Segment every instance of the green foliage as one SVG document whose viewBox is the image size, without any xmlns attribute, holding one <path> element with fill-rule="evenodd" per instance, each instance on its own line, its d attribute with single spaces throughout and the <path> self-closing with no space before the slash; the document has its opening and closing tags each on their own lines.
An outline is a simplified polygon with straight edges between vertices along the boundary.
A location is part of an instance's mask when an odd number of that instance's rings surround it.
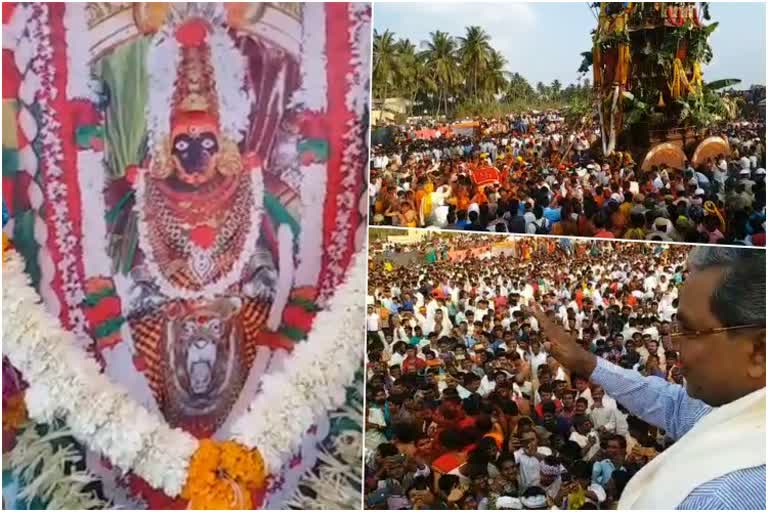
<svg viewBox="0 0 768 512">
<path fill-rule="evenodd" d="M 593 64 L 593 51 L 589 50 L 581 53 L 582 61 L 578 69 L 578 73 L 587 73 Z"/>
<path fill-rule="evenodd" d="M 508 63 L 502 54 L 492 46 L 490 36 L 480 26 L 469 26 L 462 37 L 454 37 L 445 32 L 436 30 L 417 46 L 407 39 L 398 39 L 391 31 L 374 31 L 373 52 L 373 91 L 375 104 L 382 105 L 384 98 L 400 97 L 409 101 L 409 115 L 428 113 L 439 116 L 495 115 L 526 110 L 564 107 L 576 97 L 583 97 L 583 102 L 591 102 L 591 88 L 588 82 L 565 86 L 557 80 L 548 85 L 541 84 L 535 89 L 521 74 L 508 72 Z"/>
</svg>

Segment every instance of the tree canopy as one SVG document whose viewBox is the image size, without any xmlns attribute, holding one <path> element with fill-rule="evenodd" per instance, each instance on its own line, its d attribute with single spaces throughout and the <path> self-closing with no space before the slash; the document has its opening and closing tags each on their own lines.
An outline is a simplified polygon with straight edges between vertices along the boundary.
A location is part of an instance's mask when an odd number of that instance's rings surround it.
<svg viewBox="0 0 768 512">
<path fill-rule="evenodd" d="M 549 84 L 540 83 L 534 88 L 521 73 L 508 70 L 512 65 L 499 50 L 493 47 L 490 35 L 480 26 L 467 26 L 462 36 L 456 37 L 439 30 L 432 31 L 426 40 L 416 43 L 407 39 L 400 39 L 391 31 L 374 31 L 373 54 L 373 92 L 375 104 L 380 108 L 386 98 L 402 98 L 408 100 L 410 114 L 427 112 L 432 115 L 490 115 L 520 110 L 562 107 L 575 101 L 589 102 L 591 87 L 589 80 L 565 86 L 558 79 Z"/>
</svg>

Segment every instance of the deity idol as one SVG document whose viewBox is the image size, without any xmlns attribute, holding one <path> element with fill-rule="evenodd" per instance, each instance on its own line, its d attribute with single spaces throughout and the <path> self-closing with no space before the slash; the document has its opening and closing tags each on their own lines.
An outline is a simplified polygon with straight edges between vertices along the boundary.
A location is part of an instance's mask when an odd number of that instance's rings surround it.
<svg viewBox="0 0 768 512">
<path fill-rule="evenodd" d="M 169 133 L 156 133 L 148 167 L 139 169 L 128 179 L 133 181 L 139 247 L 145 259 L 131 270 L 134 282 L 132 311 L 128 318 L 134 344 L 156 402 L 169 423 L 201 435 L 210 435 L 223 421 L 239 395 L 254 359 L 273 298 L 276 270 L 270 254 L 259 245 L 263 206 L 262 170 L 253 155 L 241 154 L 232 134 L 221 130 L 216 78 L 207 41 L 212 28 L 205 20 L 194 18 L 179 25 L 174 34 L 178 44 L 177 76 L 173 84 Z"/>
</svg>

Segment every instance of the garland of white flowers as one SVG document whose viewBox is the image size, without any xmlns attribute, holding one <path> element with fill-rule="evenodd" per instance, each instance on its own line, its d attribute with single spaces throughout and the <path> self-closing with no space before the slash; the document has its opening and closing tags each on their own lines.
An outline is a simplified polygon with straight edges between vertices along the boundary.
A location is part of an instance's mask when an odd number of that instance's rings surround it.
<svg viewBox="0 0 768 512">
<path fill-rule="evenodd" d="M 302 3 L 302 14 L 301 61 L 300 65 L 301 85 L 292 97 L 291 104 L 303 107 L 306 111 L 323 112 L 327 109 L 327 68 L 326 45 L 326 5 L 322 3 Z"/>
<path fill-rule="evenodd" d="M 223 23 L 217 23 L 212 26 L 212 32 L 208 39 L 211 55 L 210 60 L 213 67 L 218 101 L 221 130 L 228 135 L 237 143 L 241 142 L 250 124 L 249 114 L 251 110 L 252 98 L 249 90 L 246 86 L 246 71 L 247 67 L 246 58 L 242 52 L 237 49 L 233 40 L 229 35 Z"/>
<path fill-rule="evenodd" d="M 106 186 L 106 176 L 103 159 L 105 152 L 92 149 L 82 149 L 77 152 L 77 176 L 80 190 L 81 204 L 82 251 L 85 278 L 96 276 L 108 276 L 111 272 L 110 261 L 105 256 L 108 237 L 105 217 L 102 212 L 107 211 L 104 198 L 104 190 Z M 71 100 L 78 99 L 85 99 L 93 102 L 97 100 L 90 68 L 90 53 L 88 41 L 83 34 L 88 34 L 86 4 L 75 2 L 66 5 L 63 21 L 65 27 L 67 58 L 67 98 Z"/>
<path fill-rule="evenodd" d="M 76 249 L 78 240 L 68 209 L 67 197 L 68 189 L 63 177 L 64 154 L 60 135 L 61 125 L 57 112 L 52 103 L 62 92 L 55 87 L 56 68 L 53 61 L 54 53 L 49 24 L 49 6 L 44 3 L 34 3 L 27 7 L 19 6 L 20 14 L 26 15 L 26 33 L 19 41 L 15 54 L 16 66 L 25 73 L 19 92 L 21 100 L 29 105 L 35 102 L 39 108 L 40 122 L 36 124 L 27 109 L 22 109 L 18 118 L 28 140 L 40 140 L 41 147 L 38 164 L 44 180 L 43 197 L 33 197 L 37 187 L 29 186 L 30 200 L 42 206 L 44 199 L 54 228 L 50 234 L 44 222 L 35 222 L 35 237 L 44 244 L 50 236 L 61 256 L 55 265 L 45 251 L 41 251 L 40 263 L 46 301 L 54 307 L 58 306 L 58 299 L 48 284 L 58 272 L 65 309 L 65 315 L 80 340 L 86 335 L 86 319 L 80 307 L 85 295 L 77 266 Z M 28 70 L 24 62 L 30 63 Z"/>
<path fill-rule="evenodd" d="M 362 346 L 360 340 L 363 333 L 364 305 L 360 298 L 364 296 L 366 260 L 361 252 L 352 261 L 346 281 L 336 292 L 328 308 L 317 314 L 307 340 L 295 348 L 284 371 L 263 377 L 261 392 L 251 404 L 247 412 L 232 425 L 232 437 L 247 446 L 259 449 L 270 471 L 276 471 L 298 447 L 304 434 L 314 423 L 317 417 L 344 404 L 346 387 L 354 380 L 354 374 L 362 365 Z"/>
<path fill-rule="evenodd" d="M 177 70 L 181 60 L 181 55 L 178 49 L 178 44 L 172 33 L 167 28 L 156 33 L 151 39 L 146 56 L 146 66 L 148 85 L 148 99 L 145 110 L 149 145 L 149 149 L 153 152 L 162 145 L 164 138 L 170 135 L 171 106 L 173 100 L 174 86 L 177 76 Z"/>
<path fill-rule="evenodd" d="M 4 354 L 30 384 L 25 393 L 25 402 L 30 418 L 47 424 L 57 418 L 64 419 L 73 436 L 91 449 L 102 454 L 114 465 L 124 471 L 131 471 L 171 497 L 178 496 L 185 482 L 191 458 L 198 447 L 198 441 L 188 433 L 168 426 L 165 421 L 135 402 L 124 389 L 114 384 L 102 373 L 93 357 L 75 343 L 73 334 L 63 329 L 58 320 L 45 311 L 25 272 L 23 259 L 13 250 L 4 255 L 2 302 Z M 352 381 L 362 361 L 361 343 L 364 308 L 359 298 L 364 290 L 365 258 L 358 253 L 345 284 L 340 287 L 328 309 L 319 313 L 306 342 L 297 346 L 289 360 L 288 368 L 281 373 L 265 376 L 262 390 L 245 414 L 233 424 L 233 437 L 249 448 L 258 449 L 264 458 L 269 471 L 277 471 L 299 445 L 302 437 L 318 416 L 341 406 L 345 400 L 345 389 Z"/>
<path fill-rule="evenodd" d="M 91 355 L 76 344 L 72 333 L 63 329 L 57 318 L 50 315 L 42 306 L 24 271 L 24 260 L 12 250 L 6 257 L 3 270 L 4 283 L 2 308 L 4 321 L 3 338 L 3 352 L 30 385 L 25 394 L 25 403 L 30 417 L 41 423 L 49 423 L 58 418 L 64 419 L 76 439 L 106 456 L 112 464 L 124 471 L 132 470 L 151 485 L 175 497 L 185 483 L 188 464 L 199 443 L 194 437 L 178 429 L 170 429 L 166 423 L 133 401 L 126 391 L 114 384 L 100 372 L 99 365 Z"/>
<path fill-rule="evenodd" d="M 316 286 L 322 267 L 322 258 L 317 256 L 323 252 L 323 217 L 316 214 L 323 210 L 323 203 L 326 199 L 328 164 L 326 158 L 321 162 L 300 163 L 300 177 L 301 227 L 298 244 L 296 284 L 300 286 Z M 305 3 L 302 7 L 302 33 L 300 69 L 302 79 L 300 88 L 294 93 L 291 103 L 302 110 L 304 114 L 312 116 L 325 114 L 327 106 L 326 3 Z"/>
<path fill-rule="evenodd" d="M 40 77 L 40 89 L 37 102 L 40 107 L 39 137 L 42 141 L 40 166 L 45 179 L 45 195 L 51 210 L 50 215 L 54 224 L 54 242 L 61 254 L 56 268 L 62 283 L 61 289 L 67 309 L 66 315 L 78 338 L 86 335 L 86 320 L 80 306 L 85 296 L 83 285 L 79 277 L 76 255 L 77 240 L 67 201 L 68 189 L 63 177 L 64 156 L 60 133 L 61 125 L 56 111 L 51 104 L 60 93 L 54 83 L 56 69 L 53 60 L 53 47 L 50 37 L 48 14 L 48 6 L 43 4 L 33 4 L 33 28 L 29 31 L 37 41 L 39 46 L 32 62 L 32 68 Z"/>
<path fill-rule="evenodd" d="M 66 5 L 63 20 L 66 38 L 67 64 L 67 99 L 85 99 L 94 101 L 98 98 L 95 89 L 95 83 L 91 76 L 90 59 L 90 48 L 86 36 L 88 32 L 88 20 L 85 3 L 75 2 Z"/>
</svg>

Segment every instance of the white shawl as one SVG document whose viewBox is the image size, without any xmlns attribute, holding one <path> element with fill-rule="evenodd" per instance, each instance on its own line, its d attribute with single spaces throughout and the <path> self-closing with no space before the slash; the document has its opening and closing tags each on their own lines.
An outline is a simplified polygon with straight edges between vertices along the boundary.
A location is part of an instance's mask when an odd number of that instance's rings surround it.
<svg viewBox="0 0 768 512">
<path fill-rule="evenodd" d="M 658 456 L 636 474 L 627 485 L 620 500 L 618 509 L 676 509 L 692 491 L 703 484 L 732 472 L 766 464 L 766 458 L 766 392 L 763 388 L 733 402 L 714 409 L 704 417 L 672 446 Z"/>
</svg>

